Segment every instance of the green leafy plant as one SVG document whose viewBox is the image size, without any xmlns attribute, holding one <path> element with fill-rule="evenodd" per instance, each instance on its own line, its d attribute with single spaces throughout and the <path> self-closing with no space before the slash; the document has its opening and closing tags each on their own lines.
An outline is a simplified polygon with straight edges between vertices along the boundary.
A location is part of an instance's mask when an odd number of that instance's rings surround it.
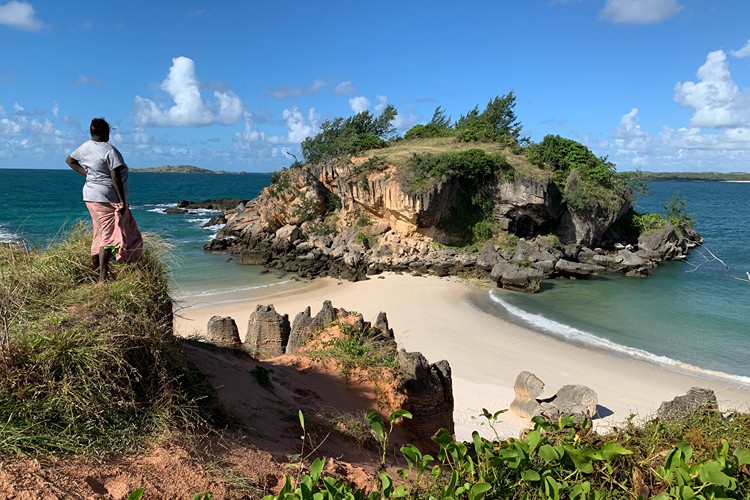
<svg viewBox="0 0 750 500">
<path fill-rule="evenodd" d="M 272 173 L 271 181 L 271 185 L 267 188 L 270 196 L 274 198 L 280 198 L 283 192 L 289 189 L 291 183 L 289 175 L 287 169 L 283 169 Z"/>
<path fill-rule="evenodd" d="M 664 205 L 665 215 L 665 219 L 669 221 L 675 228 L 690 228 L 694 227 L 695 223 L 694 217 L 686 212 L 687 203 L 687 198 L 681 197 L 679 192 L 676 192 Z"/>
<path fill-rule="evenodd" d="M 370 427 L 381 448 L 381 468 L 385 468 L 388 440 L 390 435 L 397 420 L 403 418 L 412 419 L 412 414 L 405 410 L 401 409 L 393 412 L 389 415 L 389 426 L 387 430 L 381 415 L 377 411 L 370 412 L 367 416 Z"/>
<path fill-rule="evenodd" d="M 308 191 L 300 191 L 297 196 L 297 199 L 295 203 L 293 213 L 295 217 L 297 217 L 300 223 L 311 221 L 317 218 L 320 214 L 320 209 L 318 199 L 313 195 L 309 195 Z"/>
<path fill-rule="evenodd" d="M 630 222 L 638 234 L 644 234 L 652 232 L 664 226 L 666 221 L 659 213 L 647 213 L 645 214 L 632 215 Z"/>
</svg>

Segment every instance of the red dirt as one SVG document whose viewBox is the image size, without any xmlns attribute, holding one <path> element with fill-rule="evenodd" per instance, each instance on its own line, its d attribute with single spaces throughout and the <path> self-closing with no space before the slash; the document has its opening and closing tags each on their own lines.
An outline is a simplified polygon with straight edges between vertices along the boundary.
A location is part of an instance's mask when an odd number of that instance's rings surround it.
<svg viewBox="0 0 750 500">
<path fill-rule="evenodd" d="M 224 405 L 244 426 L 245 430 L 199 436 L 170 436 L 141 455 L 112 458 L 101 462 L 79 457 L 68 458 L 22 459 L 0 464 L 0 499 L 56 499 L 125 498 L 136 489 L 145 488 L 143 499 L 166 498 L 191 498 L 197 493 L 209 492 L 214 499 L 257 498 L 279 490 L 286 474 L 295 475 L 296 469 L 289 467 L 294 454 L 303 453 L 308 464 L 318 456 L 331 457 L 326 468 L 328 472 L 348 479 L 363 488 L 371 487 L 380 462 L 379 448 L 364 424 L 364 415 L 376 409 L 384 415 L 396 408 L 401 401 L 395 390 L 395 381 L 381 375 L 376 385 L 365 372 L 351 372 L 348 382 L 343 379 L 335 363 L 316 361 L 302 355 L 285 356 L 261 362 L 227 349 L 205 348 L 185 343 L 184 351 L 206 373 Z M 405 466 L 396 450 L 410 438 L 398 426 L 391 437 L 392 449 L 388 452 L 389 468 Z M 263 389 L 252 372 L 258 366 L 270 371 L 273 390 Z M 306 439 L 303 445 L 298 409 L 305 415 Z M 353 417 L 358 417 L 359 426 L 352 426 Z"/>
</svg>

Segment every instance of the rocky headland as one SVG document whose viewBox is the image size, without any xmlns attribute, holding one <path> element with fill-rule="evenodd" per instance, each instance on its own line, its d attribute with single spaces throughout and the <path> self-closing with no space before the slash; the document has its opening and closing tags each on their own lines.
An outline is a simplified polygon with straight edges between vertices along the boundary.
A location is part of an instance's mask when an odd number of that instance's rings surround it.
<svg viewBox="0 0 750 500">
<path fill-rule="evenodd" d="M 261 196 L 222 212 L 226 224 L 205 250 L 236 254 L 238 264 L 255 264 L 295 272 L 304 277 L 333 276 L 356 281 L 386 271 L 488 278 L 504 288 L 532 292 L 538 291 L 542 280 L 552 278 L 582 278 L 604 272 L 615 272 L 643 278 L 662 261 L 684 259 L 689 249 L 702 241 L 700 236 L 688 227 L 666 221 L 646 231 L 638 231 L 631 222 L 636 215 L 627 195 L 613 192 L 605 199 L 592 196 L 576 206 L 569 199 L 580 179 L 573 172 L 562 187 L 554 178 L 552 169 L 526 164 L 523 156 L 506 151 L 507 168 L 484 178 L 481 184 L 469 184 L 459 175 L 443 175 L 432 180 L 427 188 L 416 192 L 408 183 L 409 168 L 404 162 L 390 161 L 385 148 L 364 156 L 288 168 L 274 174 L 274 183 L 262 191 Z M 484 222 L 492 229 L 484 240 L 473 237 L 468 245 L 460 215 L 481 209 L 464 200 L 478 194 L 488 201 Z"/>
</svg>

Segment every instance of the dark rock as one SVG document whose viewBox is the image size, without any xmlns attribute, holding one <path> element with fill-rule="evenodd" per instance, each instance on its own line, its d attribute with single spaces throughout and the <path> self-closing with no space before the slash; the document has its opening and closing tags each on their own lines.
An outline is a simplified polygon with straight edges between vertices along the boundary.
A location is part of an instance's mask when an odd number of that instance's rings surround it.
<svg viewBox="0 0 750 500">
<path fill-rule="evenodd" d="M 491 278 L 497 282 L 498 286 L 508 289 L 534 293 L 539 291 L 541 281 L 544 277 L 544 273 L 536 268 L 530 267 L 523 267 L 516 264 L 504 261 L 500 261 L 493 268 L 490 274 Z"/>
<path fill-rule="evenodd" d="M 203 209 L 221 211 L 225 212 L 234 209 L 238 207 L 238 205 L 246 203 L 247 200 L 236 198 L 219 198 L 217 199 L 210 199 L 197 202 L 186 200 L 180 200 L 176 203 L 178 208 L 191 209 Z"/>
<path fill-rule="evenodd" d="M 394 340 L 394 334 L 393 330 L 389 326 L 388 321 L 386 313 L 381 311 L 378 315 L 375 321 L 372 325 L 372 328 L 377 331 L 382 339 L 389 340 Z"/>
<path fill-rule="evenodd" d="M 270 261 L 270 257 L 269 253 L 261 250 L 253 249 L 247 249 L 242 251 L 241 251 L 237 258 L 237 264 L 252 265 L 265 265 Z"/>
<path fill-rule="evenodd" d="M 638 241 L 638 250 L 650 253 L 655 253 L 659 255 L 661 259 L 668 260 L 681 260 L 687 257 L 688 250 L 698 244 L 702 243 L 702 238 L 694 231 L 681 228 L 677 229 L 671 223 L 667 222 L 664 226 L 648 233 L 639 236 Z"/>
<path fill-rule="evenodd" d="M 289 338 L 285 352 L 288 354 L 292 354 L 298 351 L 304 345 L 308 338 L 310 331 L 313 327 L 313 321 L 311 315 L 311 308 L 308 306 L 305 310 L 297 314 L 292 324 Z"/>
<path fill-rule="evenodd" d="M 332 306 L 332 302 L 329 300 L 325 300 L 320 311 L 316 315 L 314 320 L 315 324 L 320 325 L 327 326 L 338 318 L 338 310 Z"/>
<path fill-rule="evenodd" d="M 501 258 L 496 251 L 494 246 L 492 242 L 488 240 L 485 243 L 476 261 L 476 265 L 481 268 L 487 271 L 491 271 Z"/>
<path fill-rule="evenodd" d="M 320 311 L 313 317 L 311 317 L 311 311 L 309 306 L 304 311 L 297 314 L 292 324 L 288 343 L 286 349 L 286 354 L 291 354 L 297 352 L 311 336 L 317 330 L 327 327 L 337 319 L 340 311 L 333 307 L 330 300 L 325 300 Z"/>
<path fill-rule="evenodd" d="M 225 216 L 223 215 L 218 215 L 210 218 L 209 221 L 202 225 L 203 228 L 210 227 L 216 225 L 226 224 L 227 220 Z"/>
<path fill-rule="evenodd" d="M 275 357 L 284 354 L 289 338 L 291 329 L 288 316 L 278 314 L 273 305 L 258 305 L 250 317 L 248 323 L 248 328 L 243 346 L 255 359 L 265 359 Z"/>
<path fill-rule="evenodd" d="M 555 271 L 565 275 L 573 275 L 583 277 L 602 272 L 606 270 L 603 266 L 578 262 L 573 262 L 563 259 L 559 259 L 555 265 Z"/>
<path fill-rule="evenodd" d="M 236 322 L 230 317 L 213 316 L 210 319 L 207 326 L 207 341 L 217 344 L 224 345 L 240 346 L 241 342 Z"/>
<path fill-rule="evenodd" d="M 694 414 L 700 411 L 718 411 L 718 403 L 714 391 L 706 388 L 692 387 L 685 395 L 676 397 L 671 401 L 666 401 L 662 403 L 657 411 L 657 416 L 660 420 L 667 421 L 673 421 L 689 417 Z"/>
<path fill-rule="evenodd" d="M 404 421 L 404 426 L 417 436 L 417 438 L 427 443 L 431 442 L 431 437 L 441 428 L 447 429 L 451 434 L 455 433 L 453 417 L 454 403 L 452 388 L 452 378 L 450 366 L 446 360 L 430 365 L 420 352 L 409 353 L 402 349 L 398 353 L 401 380 L 400 389 L 406 396 L 405 409 L 412 413 L 413 419 Z"/>
</svg>

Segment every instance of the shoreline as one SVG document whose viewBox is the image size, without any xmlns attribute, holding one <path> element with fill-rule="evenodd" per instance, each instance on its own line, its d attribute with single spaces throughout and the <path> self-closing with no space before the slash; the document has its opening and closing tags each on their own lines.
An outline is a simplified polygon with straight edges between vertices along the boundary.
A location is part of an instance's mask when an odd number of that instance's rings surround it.
<svg viewBox="0 0 750 500">
<path fill-rule="evenodd" d="M 362 313 L 365 320 L 373 320 L 381 310 L 386 313 L 399 347 L 411 351 L 420 351 L 430 363 L 445 359 L 451 364 L 455 402 L 454 416 L 457 440 L 469 440 L 473 429 L 485 437 L 494 438 L 494 433 L 480 416 L 484 407 L 491 412 L 508 408 L 514 397 L 513 385 L 518 374 L 525 370 L 536 374 L 545 384 L 544 397 L 551 397 L 564 384 L 581 384 L 589 386 L 598 394 L 600 408 L 607 416 L 594 420 L 595 428 L 602 430 L 622 424 L 634 413 L 637 421 L 646 419 L 654 414 L 662 402 L 684 394 L 693 386 L 706 387 L 715 390 L 721 410 L 750 411 L 750 388 L 733 381 L 627 356 L 623 354 L 565 341 L 509 322 L 492 311 L 488 290 L 453 277 L 416 276 L 387 273 L 358 282 L 341 281 L 333 278 L 321 278 L 292 289 L 274 293 L 270 287 L 264 295 L 236 293 L 225 294 L 222 301 L 212 300 L 211 296 L 183 298 L 175 315 L 175 335 L 204 337 L 208 320 L 215 315 L 232 317 L 237 323 L 241 339 L 245 336 L 247 319 L 258 304 L 273 304 L 279 313 L 289 315 L 290 321 L 309 305 L 313 315 L 321 308 L 324 300 L 332 300 L 333 306 Z M 507 412 L 500 416 L 495 427 L 501 437 L 516 437 L 529 423 Z"/>
</svg>

